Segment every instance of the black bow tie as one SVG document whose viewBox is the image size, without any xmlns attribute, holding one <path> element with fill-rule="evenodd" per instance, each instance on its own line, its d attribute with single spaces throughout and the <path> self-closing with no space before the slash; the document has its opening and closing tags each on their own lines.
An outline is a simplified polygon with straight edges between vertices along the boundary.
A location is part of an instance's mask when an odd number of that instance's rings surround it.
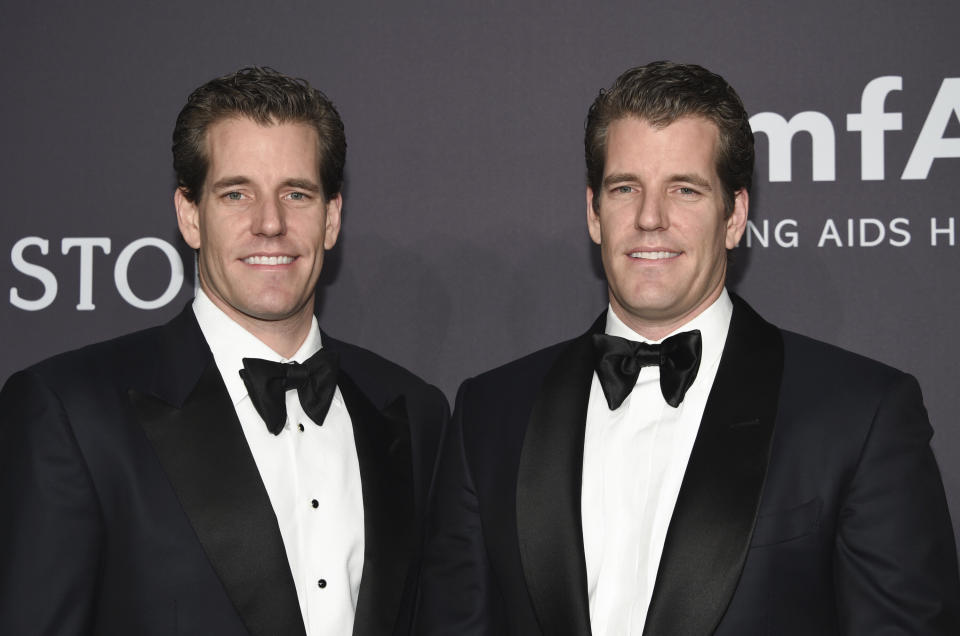
<svg viewBox="0 0 960 636">
<path fill-rule="evenodd" d="M 660 344 L 649 344 L 603 334 L 594 334 L 593 339 L 596 355 L 595 368 L 610 410 L 618 409 L 634 387 L 641 368 L 647 366 L 659 366 L 661 391 L 665 400 L 670 406 L 677 408 L 696 377 L 699 366 L 702 346 L 700 330 L 694 330 L 670 336 Z"/>
<path fill-rule="evenodd" d="M 299 400 L 306 414 L 318 425 L 322 425 L 332 400 L 337 385 L 338 357 L 336 353 L 321 349 L 303 363 L 282 363 L 254 358 L 242 359 L 244 367 L 239 372 L 254 406 L 265 422 L 268 430 L 275 435 L 279 434 L 286 422 L 285 392 L 290 389 L 297 389 Z"/>
</svg>

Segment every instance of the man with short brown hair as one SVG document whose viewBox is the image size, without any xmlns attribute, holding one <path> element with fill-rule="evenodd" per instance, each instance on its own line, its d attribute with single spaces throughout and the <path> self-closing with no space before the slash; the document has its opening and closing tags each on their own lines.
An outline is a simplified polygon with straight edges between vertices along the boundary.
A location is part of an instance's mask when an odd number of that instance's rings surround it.
<svg viewBox="0 0 960 636">
<path fill-rule="evenodd" d="M 496 635 L 699 635 L 960 634 L 960 587 L 952 528 L 937 467 L 929 446 L 931 431 L 915 379 L 897 370 L 770 325 L 726 288 L 727 251 L 736 247 L 746 227 L 753 162 L 753 138 L 741 100 L 723 78 L 699 66 L 658 62 L 626 71 L 590 107 L 585 140 L 587 167 L 586 213 L 590 237 L 599 245 L 609 291 L 609 307 L 584 334 L 463 382 L 441 458 L 423 573 L 419 634 Z"/>
<path fill-rule="evenodd" d="M 340 228 L 346 139 L 334 104 L 305 82 L 265 68 L 247 68 L 204 84 L 192 94 L 178 117 L 173 148 L 178 185 L 175 196 L 178 224 L 185 242 L 197 251 L 199 287 L 196 299 L 168 324 L 57 356 L 11 376 L 0 395 L 0 536 L 7 553 L 0 567 L 0 634 L 122 635 L 179 634 L 276 636 L 334 634 L 385 635 L 409 633 L 421 547 L 421 520 L 441 432 L 449 411 L 444 395 L 412 374 L 369 351 L 335 340 L 320 331 L 314 313 L 316 287 L 326 251 L 335 245 Z"/>
</svg>

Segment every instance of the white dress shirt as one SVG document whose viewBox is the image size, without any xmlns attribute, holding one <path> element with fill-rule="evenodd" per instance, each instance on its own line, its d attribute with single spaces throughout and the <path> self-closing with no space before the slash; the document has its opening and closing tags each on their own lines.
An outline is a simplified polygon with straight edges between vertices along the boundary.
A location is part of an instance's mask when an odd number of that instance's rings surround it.
<svg viewBox="0 0 960 636">
<path fill-rule="evenodd" d="M 321 337 L 315 317 L 304 343 L 290 359 L 285 359 L 227 316 L 199 289 L 192 308 L 226 386 L 275 513 L 294 580 L 307 635 L 352 634 L 364 553 L 364 520 L 359 465 L 350 417 L 338 387 L 324 421 L 316 424 L 303 412 L 295 388 L 286 392 L 287 422 L 278 436 L 271 434 L 249 398 L 246 387 L 239 375 L 243 357 L 255 357 L 277 362 L 302 362 L 322 348 Z"/>
<path fill-rule="evenodd" d="M 719 298 L 706 310 L 672 334 L 699 329 L 702 337 L 702 356 L 697 376 L 678 408 L 670 407 L 663 398 L 659 383 L 659 367 L 643 367 L 634 390 L 617 410 L 610 411 L 595 373 L 588 404 L 584 449 L 581 506 L 592 633 L 596 636 L 641 636 L 667 532 L 681 484 L 723 349 L 732 313 L 732 303 L 725 288 Z M 651 342 L 630 329 L 608 308 L 605 333 L 636 341 Z"/>
</svg>

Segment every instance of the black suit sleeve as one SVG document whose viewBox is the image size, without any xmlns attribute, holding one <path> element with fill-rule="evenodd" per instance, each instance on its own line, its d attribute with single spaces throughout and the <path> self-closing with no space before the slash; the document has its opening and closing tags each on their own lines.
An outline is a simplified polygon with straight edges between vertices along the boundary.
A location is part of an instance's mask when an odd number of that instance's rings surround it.
<svg viewBox="0 0 960 636">
<path fill-rule="evenodd" d="M 100 510 L 92 482 L 66 415 L 57 396 L 32 372 L 26 370 L 11 377 L 0 394 L 0 541 L 5 553 L 0 566 L 0 634 L 27 636 L 38 634 L 74 635 L 91 633 L 102 529 Z"/>
<path fill-rule="evenodd" d="M 895 634 L 960 635 L 960 597 L 955 544 L 941 480 L 929 443 L 932 432 L 916 380 L 903 374 L 887 390 L 876 410 L 870 431 L 846 491 L 839 514 L 834 563 L 834 571 L 841 624 L 845 634 Z"/>
<path fill-rule="evenodd" d="M 413 633 L 419 636 L 456 634 L 462 636 L 494 635 L 496 631 L 490 623 L 493 587 L 485 545 L 477 492 L 464 449 L 463 422 L 467 408 L 468 380 L 460 389 L 451 423 L 442 446 L 433 500 L 428 518 L 428 535 L 421 582 L 421 594 L 417 625 Z"/>
</svg>

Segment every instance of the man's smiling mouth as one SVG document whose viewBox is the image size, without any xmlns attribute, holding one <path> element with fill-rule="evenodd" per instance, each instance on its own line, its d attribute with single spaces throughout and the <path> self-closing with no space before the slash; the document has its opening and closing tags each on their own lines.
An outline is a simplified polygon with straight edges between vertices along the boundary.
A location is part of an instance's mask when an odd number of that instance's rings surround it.
<svg viewBox="0 0 960 636">
<path fill-rule="evenodd" d="M 289 256 L 263 256 L 255 255 L 242 259 L 244 263 L 252 265 L 284 265 L 292 263 L 295 259 L 295 257 Z"/>
<path fill-rule="evenodd" d="M 680 255 L 680 252 L 664 251 L 636 251 L 629 253 L 629 257 L 636 259 L 651 260 L 661 260 L 674 258 Z"/>
</svg>

